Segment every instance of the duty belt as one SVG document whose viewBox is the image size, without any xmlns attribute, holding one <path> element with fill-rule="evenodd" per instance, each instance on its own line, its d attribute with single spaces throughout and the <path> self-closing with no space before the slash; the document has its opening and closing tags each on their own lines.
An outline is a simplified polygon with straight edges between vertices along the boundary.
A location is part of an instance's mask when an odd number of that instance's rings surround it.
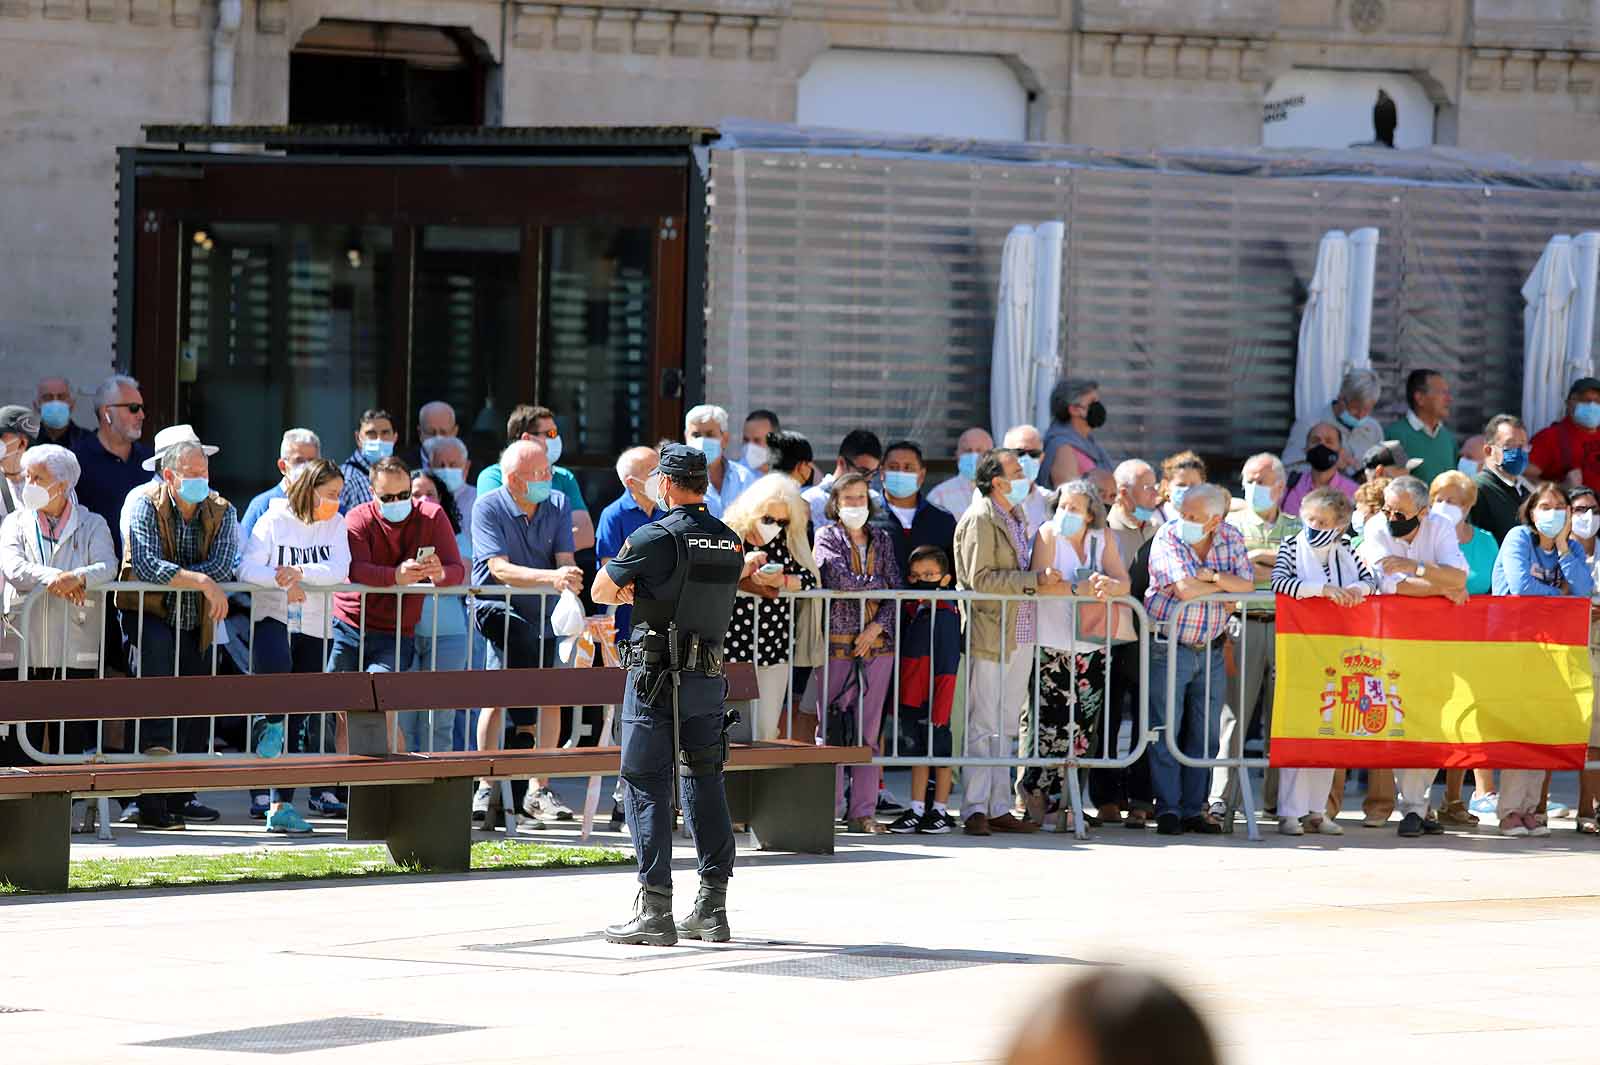
<svg viewBox="0 0 1600 1065">
<path fill-rule="evenodd" d="M 720 676 L 723 671 L 723 655 L 721 647 L 699 643 L 691 659 L 690 650 L 686 645 L 681 651 L 679 669 L 684 672 L 702 673 L 709 676 Z M 664 642 L 658 657 L 653 658 L 651 653 L 646 649 L 644 640 L 622 642 L 619 646 L 619 657 L 625 669 L 641 668 L 654 671 L 670 668 Z"/>
</svg>

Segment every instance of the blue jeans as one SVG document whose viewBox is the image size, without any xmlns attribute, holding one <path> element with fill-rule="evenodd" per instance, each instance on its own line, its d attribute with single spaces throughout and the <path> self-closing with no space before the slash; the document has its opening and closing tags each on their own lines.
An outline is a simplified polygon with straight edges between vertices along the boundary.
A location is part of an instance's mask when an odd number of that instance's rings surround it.
<svg viewBox="0 0 1600 1065">
<path fill-rule="evenodd" d="M 1214 755 L 1226 683 L 1223 648 L 1220 641 L 1210 648 L 1196 648 L 1180 644 L 1171 650 L 1164 639 L 1152 639 L 1150 652 L 1149 715 L 1152 728 L 1175 730 L 1178 746 L 1185 756 L 1199 760 Z M 1187 819 L 1206 813 L 1211 770 L 1180 765 L 1168 748 L 1168 739 L 1163 736 L 1153 741 L 1148 751 L 1157 815 L 1176 814 Z M 1169 654 L 1176 654 L 1174 720 L 1167 721 Z M 1206 694 L 1208 660 L 1210 664 L 1209 701 Z"/>
<path fill-rule="evenodd" d="M 272 618 L 263 618 L 255 624 L 250 641 L 250 664 L 255 674 L 323 673 L 323 641 L 315 636 L 289 632 L 284 623 Z M 303 753 L 318 749 L 314 738 L 323 720 L 322 715 L 292 714 L 286 719 L 282 716 L 258 719 L 250 737 L 252 750 L 257 743 L 259 730 L 269 722 L 286 724 L 285 749 L 293 753 Z M 293 802 L 294 789 L 270 789 L 269 802 Z"/>
<path fill-rule="evenodd" d="M 363 637 L 361 632 L 341 619 L 333 620 L 333 634 L 327 672 L 395 672 L 416 670 L 417 666 L 417 649 L 413 637 L 402 635 L 398 644 L 393 630 L 379 631 L 368 630 Z"/>
<path fill-rule="evenodd" d="M 663 685 L 657 703 L 648 702 L 638 694 L 635 682 L 641 671 L 630 671 L 622 711 L 621 771 L 627 823 L 635 848 L 641 884 L 670 892 L 673 815 L 672 795 L 673 717 L 670 685 Z M 681 786 L 685 820 L 695 842 L 701 879 L 725 884 L 731 873 L 736 852 L 721 766 L 697 776 L 682 771 Z M 685 753 L 721 745 L 726 684 L 723 678 L 685 672 L 679 697 L 680 745 Z"/>
<path fill-rule="evenodd" d="M 455 749 L 455 726 L 458 715 L 464 716 L 465 711 L 440 709 L 424 711 L 404 711 L 397 715 L 399 727 L 405 739 L 407 750 L 413 753 L 447 752 Z M 464 669 L 468 647 L 468 637 L 464 634 L 432 636 L 415 635 L 413 639 L 415 654 L 415 670 L 420 671 L 459 670 Z"/>
</svg>

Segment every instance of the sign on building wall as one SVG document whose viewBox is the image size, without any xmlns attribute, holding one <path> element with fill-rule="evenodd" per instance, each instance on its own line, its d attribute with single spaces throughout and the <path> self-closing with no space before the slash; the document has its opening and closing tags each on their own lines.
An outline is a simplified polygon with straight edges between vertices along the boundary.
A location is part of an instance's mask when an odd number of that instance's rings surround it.
<svg viewBox="0 0 1600 1065">
<path fill-rule="evenodd" d="M 899 133 L 1014 140 L 1026 140 L 1028 95 L 1009 66 L 997 57 L 985 56 L 844 49 L 833 49 L 820 56 L 798 83 L 797 122 L 805 125 Z"/>
<path fill-rule="evenodd" d="M 1407 74 L 1376 72 L 1305 69 L 1285 73 L 1268 90 L 1264 106 L 1262 143 L 1265 147 L 1337 149 L 1392 141 L 1393 148 L 1424 148 L 1434 144 L 1435 107 L 1418 80 Z"/>
</svg>

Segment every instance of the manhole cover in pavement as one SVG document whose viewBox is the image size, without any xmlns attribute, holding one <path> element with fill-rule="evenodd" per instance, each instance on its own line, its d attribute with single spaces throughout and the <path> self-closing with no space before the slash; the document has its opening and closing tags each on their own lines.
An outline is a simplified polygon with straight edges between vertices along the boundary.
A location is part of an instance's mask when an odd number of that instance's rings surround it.
<svg viewBox="0 0 1600 1065">
<path fill-rule="evenodd" d="M 36 1012 L 35 1009 L 23 1007 L 16 1007 L 0 1005 L 0 1014 L 15 1014 L 31 1012 Z"/>
<path fill-rule="evenodd" d="M 288 1054 L 476 1030 L 473 1026 L 466 1026 L 362 1017 L 334 1017 L 322 1019 L 169 1038 L 136 1044 L 142 1046 L 271 1054 Z"/>
<path fill-rule="evenodd" d="M 853 981 L 912 975 L 920 973 L 996 964 L 1048 964 L 1073 963 L 1074 959 L 980 951 L 948 950 L 921 950 L 914 948 L 880 948 L 872 949 L 809 953 L 791 957 L 721 967 L 714 971 L 753 974 Z"/>
</svg>

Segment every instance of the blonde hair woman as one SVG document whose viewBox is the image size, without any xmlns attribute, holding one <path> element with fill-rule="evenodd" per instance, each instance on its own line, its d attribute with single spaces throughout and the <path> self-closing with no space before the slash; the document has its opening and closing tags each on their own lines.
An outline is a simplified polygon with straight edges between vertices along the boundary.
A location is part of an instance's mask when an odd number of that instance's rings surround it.
<svg viewBox="0 0 1600 1065">
<path fill-rule="evenodd" d="M 744 540 L 744 551 L 765 551 L 768 562 L 751 580 L 764 589 L 761 597 L 740 591 L 723 647 L 726 661 L 755 663 L 760 697 L 752 735 L 756 740 L 776 739 L 788 684 L 793 617 L 793 601 L 778 594 L 816 588 L 820 580 L 808 537 L 809 509 L 792 477 L 781 473 L 762 476 L 737 497 L 724 515 L 724 522 Z M 765 572 L 775 565 L 782 569 Z"/>
</svg>

